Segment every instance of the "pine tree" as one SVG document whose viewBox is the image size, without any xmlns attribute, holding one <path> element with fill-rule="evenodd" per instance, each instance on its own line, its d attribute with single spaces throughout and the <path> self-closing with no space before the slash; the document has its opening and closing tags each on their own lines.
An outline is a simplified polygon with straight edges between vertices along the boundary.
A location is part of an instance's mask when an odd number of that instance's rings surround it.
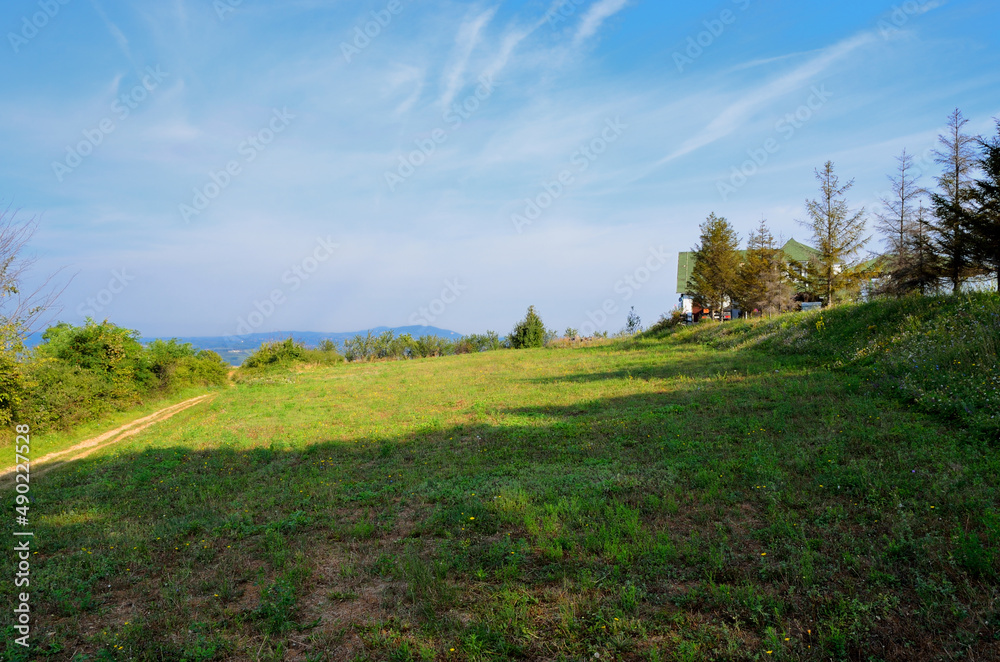
<svg viewBox="0 0 1000 662">
<path fill-rule="evenodd" d="M 876 214 L 878 225 L 886 240 L 887 252 L 882 258 L 883 268 L 887 276 L 879 291 L 883 293 L 902 295 L 913 290 L 912 284 L 905 282 L 904 274 L 912 272 L 914 268 L 913 261 L 916 256 L 912 253 L 914 226 L 914 206 L 924 192 L 918 185 L 919 175 L 913 175 L 913 158 L 904 150 L 897 160 L 897 174 L 888 176 L 891 183 L 891 193 L 880 200 L 884 210 Z"/>
<path fill-rule="evenodd" d="M 994 273 L 997 280 L 998 291 L 1000 291 L 1000 120 L 997 120 L 997 136 L 989 140 L 981 139 L 980 144 L 982 152 L 979 165 L 984 174 L 984 178 L 976 181 L 973 196 L 977 207 L 972 217 L 971 232 L 975 248 L 975 255 L 982 266 Z"/>
<path fill-rule="evenodd" d="M 909 258 L 892 276 L 898 283 L 898 290 L 902 292 L 918 291 L 922 296 L 938 289 L 942 268 L 940 258 L 936 252 L 932 234 L 932 226 L 928 218 L 929 210 L 920 202 L 907 241 L 907 252 Z"/>
<path fill-rule="evenodd" d="M 688 287 L 698 305 L 721 314 L 727 302 L 735 298 L 739 288 L 739 273 L 740 257 L 738 252 L 739 238 L 731 224 L 727 220 L 712 213 L 701 226 L 700 243 L 694 247 L 694 264 Z"/>
<path fill-rule="evenodd" d="M 525 318 L 516 324 L 508 339 L 511 348 L 516 349 L 535 348 L 544 346 L 546 331 L 543 322 L 533 306 L 529 306 Z"/>
<path fill-rule="evenodd" d="M 762 219 L 757 229 L 748 236 L 746 252 L 739 271 L 740 288 L 739 299 L 744 309 L 751 312 L 757 310 L 769 316 L 791 308 L 794 298 L 794 289 L 789 279 L 786 262 L 767 225 L 766 220 Z"/>
<path fill-rule="evenodd" d="M 942 275 L 950 281 L 954 292 L 960 292 L 965 281 L 974 273 L 973 244 L 970 227 L 972 221 L 973 175 L 976 164 L 976 138 L 962 132 L 967 122 L 960 110 L 956 109 L 948 119 L 948 132 L 938 137 L 942 148 L 934 152 L 936 163 L 942 164 L 943 172 L 937 179 L 940 192 L 931 195 L 936 222 L 933 227 L 936 248 L 941 258 Z"/>
<path fill-rule="evenodd" d="M 844 196 L 854 184 L 853 179 L 842 186 L 834 171 L 834 164 L 829 160 L 821 171 L 816 169 L 815 174 L 820 183 L 820 197 L 816 200 L 806 200 L 806 206 L 809 220 L 799 222 L 812 231 L 814 244 L 819 253 L 805 265 L 806 270 L 805 283 L 808 289 L 820 293 L 825 306 L 830 306 L 857 289 L 863 281 L 871 277 L 871 270 L 857 259 L 857 255 L 871 238 L 866 235 L 866 213 L 864 208 L 852 213 Z"/>
</svg>

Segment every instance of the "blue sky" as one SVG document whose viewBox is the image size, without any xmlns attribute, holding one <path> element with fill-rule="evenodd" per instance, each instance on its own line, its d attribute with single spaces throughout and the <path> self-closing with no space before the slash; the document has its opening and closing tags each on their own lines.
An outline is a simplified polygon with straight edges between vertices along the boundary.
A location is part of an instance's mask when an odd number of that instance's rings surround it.
<svg viewBox="0 0 1000 662">
<path fill-rule="evenodd" d="M 962 108 L 973 132 L 991 133 L 1000 110 L 1000 9 L 994 0 L 810 3 L 727 0 L 712 4 L 617 0 L 496 1 L 204 0 L 9 0 L 0 11 L 0 74 L 5 86 L 0 102 L 0 201 L 38 220 L 36 278 L 60 268 L 74 277 L 61 297 L 61 319 L 79 323 L 87 313 L 154 335 L 225 335 L 247 329 L 341 331 L 424 322 L 462 332 L 505 331 L 534 303 L 549 326 L 616 331 L 633 305 L 647 325 L 676 304 L 676 253 L 696 243 L 699 223 L 711 212 L 729 217 L 743 236 L 763 215 L 783 238 L 809 239 L 797 222 L 815 189 L 813 169 L 832 159 L 841 177 L 857 179 L 851 201 L 872 210 L 903 147 L 919 157 L 928 186 L 937 170 L 924 159 L 953 108 Z"/>
</svg>

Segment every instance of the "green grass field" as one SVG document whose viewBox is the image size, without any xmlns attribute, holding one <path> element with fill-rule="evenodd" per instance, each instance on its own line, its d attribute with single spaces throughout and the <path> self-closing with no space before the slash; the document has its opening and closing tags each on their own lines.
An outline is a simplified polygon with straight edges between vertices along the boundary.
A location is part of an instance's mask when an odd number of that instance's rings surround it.
<svg viewBox="0 0 1000 662">
<path fill-rule="evenodd" d="M 809 352 L 777 351 L 766 342 L 725 344 L 722 330 L 712 325 L 696 331 L 585 348 L 495 352 L 407 362 L 356 364 L 272 375 L 235 386 L 109 450 L 49 473 L 32 484 L 34 650 L 8 644 L 2 659 L 106 660 L 957 660 L 1000 659 L 998 451 L 980 410 L 975 424 L 923 407 L 918 396 L 893 394 L 866 372 Z M 6 553 L 0 563 L 4 604 L 13 603 L 14 556 Z M 822 333 L 837 321 L 801 315 L 799 325 Z M 767 327 L 732 324 L 724 332 L 750 335 Z M 3 501 L 9 514 L 15 506 L 9 488 Z"/>
</svg>

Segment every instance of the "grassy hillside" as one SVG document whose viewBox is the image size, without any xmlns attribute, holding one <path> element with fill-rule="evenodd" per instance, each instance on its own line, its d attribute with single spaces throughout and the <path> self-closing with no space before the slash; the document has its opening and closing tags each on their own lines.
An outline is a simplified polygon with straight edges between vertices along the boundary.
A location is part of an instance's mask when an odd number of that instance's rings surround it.
<svg viewBox="0 0 1000 662">
<path fill-rule="evenodd" d="M 899 300 L 886 300 L 764 320 L 746 320 L 728 324 L 703 324 L 670 335 L 675 342 L 695 342 L 722 349 L 758 348 L 771 354 L 804 356 L 841 372 L 863 377 L 875 391 L 901 400 L 909 405 L 959 423 L 984 437 L 1000 438 L 1000 297 L 995 293 L 977 293 L 929 298 L 915 296 Z"/>
<path fill-rule="evenodd" d="M 125 443 L 33 481 L 32 523 L 39 547 L 31 569 L 38 649 L 29 657 L 10 644 L 3 659 L 150 660 L 775 660 L 899 660 L 994 659 L 1000 655 L 998 452 L 982 410 L 993 395 L 972 383 L 959 398 L 973 414 L 900 392 L 904 384 L 931 393 L 956 393 L 958 381 L 937 383 L 897 362 L 920 332 L 934 353 L 947 351 L 934 335 L 963 301 L 942 300 L 932 305 L 891 304 L 923 317 L 908 322 L 889 307 L 844 309 L 756 324 L 707 325 L 662 337 L 589 348 L 498 352 L 395 363 L 355 364 L 259 378 L 219 393 L 206 408 L 188 410 Z M 997 361 L 969 340 L 960 360 Z M 9 553 L 0 562 L 7 578 L 15 571 Z M 12 585 L 4 581 L 0 590 L 9 604 Z M 996 299 L 977 300 L 995 312 Z"/>
</svg>

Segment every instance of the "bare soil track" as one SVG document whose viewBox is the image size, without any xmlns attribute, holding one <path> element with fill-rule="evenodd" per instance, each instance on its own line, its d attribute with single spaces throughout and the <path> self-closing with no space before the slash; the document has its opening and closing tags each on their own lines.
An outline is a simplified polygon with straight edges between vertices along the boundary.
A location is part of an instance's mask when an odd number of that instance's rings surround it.
<svg viewBox="0 0 1000 662">
<path fill-rule="evenodd" d="M 149 427 L 189 408 L 214 397 L 213 394 L 205 394 L 170 406 L 148 415 L 125 424 L 119 427 L 60 451 L 51 453 L 31 461 L 32 477 L 36 477 L 63 463 L 83 459 L 98 450 L 120 442 L 137 434 Z M 0 470 L 0 483 L 7 482 L 15 472 L 16 466 Z M 52 464 L 53 459 L 60 461 Z"/>
</svg>

